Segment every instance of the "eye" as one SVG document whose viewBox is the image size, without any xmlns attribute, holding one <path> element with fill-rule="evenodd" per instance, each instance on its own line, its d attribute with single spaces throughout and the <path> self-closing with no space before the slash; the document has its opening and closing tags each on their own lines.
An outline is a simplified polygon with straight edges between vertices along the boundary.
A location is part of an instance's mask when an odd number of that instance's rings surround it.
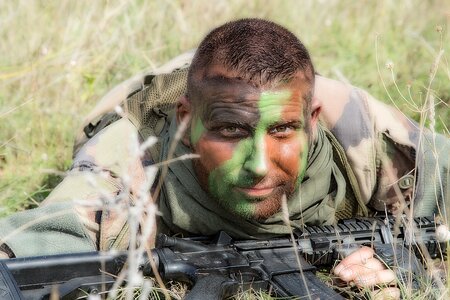
<svg viewBox="0 0 450 300">
<path fill-rule="evenodd" d="M 276 132 L 278 133 L 282 132 L 285 132 L 291 129 L 293 129 L 289 126 L 281 125 L 283 126 L 279 126 L 273 129 L 275 133 Z"/>
<path fill-rule="evenodd" d="M 284 133 L 289 132 L 293 130 L 294 130 L 293 126 L 287 125 L 282 125 L 275 127 L 271 129 L 270 128 L 270 133 L 274 134 L 279 133 Z"/>
<path fill-rule="evenodd" d="M 222 136 L 226 137 L 235 138 L 247 136 L 246 135 L 247 132 L 243 129 L 239 127 L 235 126 L 227 126 L 220 128 L 220 130 L 219 131 Z"/>
<path fill-rule="evenodd" d="M 236 133 L 238 130 L 238 128 L 233 126 L 230 126 L 223 129 L 223 130 L 227 132 L 228 133 Z"/>
<path fill-rule="evenodd" d="M 274 127 L 269 130 L 269 133 L 275 137 L 284 138 L 289 136 L 297 130 L 297 129 L 295 126 L 291 125 L 280 125 L 275 127 Z"/>
</svg>

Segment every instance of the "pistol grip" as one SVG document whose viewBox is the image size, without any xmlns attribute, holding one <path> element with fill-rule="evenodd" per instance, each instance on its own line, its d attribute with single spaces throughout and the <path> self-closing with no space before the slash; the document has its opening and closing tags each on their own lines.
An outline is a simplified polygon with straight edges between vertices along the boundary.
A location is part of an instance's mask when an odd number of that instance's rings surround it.
<svg viewBox="0 0 450 300">
<path fill-rule="evenodd" d="M 220 300 L 227 296 L 225 292 L 225 285 L 231 281 L 231 279 L 224 275 L 216 274 L 212 274 L 214 275 L 203 276 L 198 279 L 195 284 L 192 288 L 190 292 L 185 296 L 184 300 Z"/>
</svg>

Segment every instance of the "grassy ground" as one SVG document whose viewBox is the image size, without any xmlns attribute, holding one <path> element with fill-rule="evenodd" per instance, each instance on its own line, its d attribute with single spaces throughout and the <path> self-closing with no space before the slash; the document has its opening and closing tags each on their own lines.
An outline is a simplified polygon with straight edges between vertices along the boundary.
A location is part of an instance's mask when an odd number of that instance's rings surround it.
<svg viewBox="0 0 450 300">
<path fill-rule="evenodd" d="M 321 74 L 350 82 L 367 90 L 378 98 L 387 102 L 391 101 L 380 79 L 384 79 L 393 100 L 406 113 L 419 119 L 417 108 L 402 99 L 393 82 L 394 77 L 402 94 L 411 94 L 418 108 L 424 99 L 430 70 L 442 47 L 449 45 L 450 3 L 446 1 L 195 1 L 40 1 L 16 0 L 0 2 L 0 91 L 0 196 L 1 214 L 36 205 L 60 179 L 51 170 L 66 170 L 70 164 L 74 130 L 100 97 L 114 85 L 139 71 L 160 65 L 172 57 L 195 47 L 204 35 L 213 27 L 231 19 L 253 16 L 271 19 L 286 26 L 299 36 L 310 50 L 317 69 Z M 448 106 L 450 97 L 448 54 L 444 52 L 440 60 L 436 78 L 431 87 L 438 103 L 437 128 L 443 132 L 450 118 Z M 392 72 L 385 66 L 387 62 L 393 64 Z"/>
<path fill-rule="evenodd" d="M 0 1 L 0 165 L 0 215 L 36 206 L 60 180 L 59 172 L 70 167 L 72 143 L 76 129 L 101 96 L 116 84 L 140 71 L 160 65 L 170 58 L 195 47 L 209 30 L 225 21 L 243 17 L 258 17 L 271 19 L 287 27 L 299 36 L 311 52 L 317 71 L 323 75 L 350 82 L 365 89 L 378 98 L 388 103 L 394 102 L 400 109 L 417 120 L 423 117 L 423 103 L 428 90 L 431 70 L 437 72 L 429 90 L 435 98 L 436 115 L 424 122 L 447 134 L 450 118 L 450 73 L 449 58 L 450 2 L 413 0 L 397 1 L 311 1 L 247 1 L 241 0 L 219 1 L 144 1 L 63 1 Z"/>
</svg>

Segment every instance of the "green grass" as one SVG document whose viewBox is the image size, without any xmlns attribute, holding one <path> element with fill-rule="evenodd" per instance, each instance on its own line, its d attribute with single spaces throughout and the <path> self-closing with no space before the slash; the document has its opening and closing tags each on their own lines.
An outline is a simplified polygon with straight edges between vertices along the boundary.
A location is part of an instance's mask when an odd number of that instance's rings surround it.
<svg viewBox="0 0 450 300">
<path fill-rule="evenodd" d="M 208 31 L 226 21 L 242 17 L 258 17 L 270 19 L 285 26 L 298 35 L 310 51 L 317 71 L 323 75 L 350 82 L 367 90 L 377 98 L 387 103 L 394 103 L 404 112 L 419 121 L 430 78 L 430 71 L 440 51 L 444 49 L 430 91 L 436 98 L 435 128 L 447 135 L 450 118 L 450 75 L 449 58 L 450 2 L 413 0 L 397 1 L 261 1 L 161 1 L 126 1 L 37 1 L 0 1 L 0 215 L 36 206 L 61 179 L 58 172 L 66 170 L 71 164 L 71 150 L 75 132 L 85 116 L 101 97 L 115 85 L 140 71 L 161 65 L 169 59 L 196 46 Z M 401 94 L 410 95 L 413 104 L 402 99 Z M 394 68 L 385 68 L 388 62 Z"/>
<path fill-rule="evenodd" d="M 63 171 L 71 165 L 71 148 L 75 130 L 100 97 L 116 84 L 140 71 L 160 65 L 172 57 L 195 47 L 210 29 L 228 20 L 243 17 L 259 17 L 271 19 L 287 27 L 299 36 L 310 50 L 317 70 L 323 75 L 348 81 L 367 90 L 376 97 L 389 103 L 388 91 L 396 103 L 405 113 L 418 119 L 421 115 L 403 100 L 394 86 L 390 70 L 384 67 L 387 62 L 392 62 L 394 77 L 402 93 L 408 95 L 408 88 L 419 108 L 424 98 L 429 78 L 429 71 L 442 45 L 448 47 L 450 3 L 445 1 L 258 1 L 96 1 L 4 1 L 0 3 L 0 52 L 0 123 L 0 195 L 1 215 L 32 206 L 39 202 L 58 181 L 58 176 L 48 174 L 49 170 Z M 432 88 L 439 104 L 436 117 L 438 130 L 443 131 L 450 118 L 448 106 L 450 98 L 448 55 L 444 52 Z M 387 92 L 381 83 L 381 78 L 387 82 Z M 443 29 L 440 33 L 435 30 L 438 25 Z M 381 74 L 377 70 L 377 55 Z"/>
</svg>

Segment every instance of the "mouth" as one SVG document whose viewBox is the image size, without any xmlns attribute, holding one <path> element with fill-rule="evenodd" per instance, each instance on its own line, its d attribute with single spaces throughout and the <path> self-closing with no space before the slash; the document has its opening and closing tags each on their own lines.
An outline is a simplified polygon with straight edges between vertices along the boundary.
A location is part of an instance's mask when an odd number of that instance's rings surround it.
<svg viewBox="0 0 450 300">
<path fill-rule="evenodd" d="M 260 187 L 254 186 L 256 187 L 250 187 L 246 188 L 240 187 L 236 187 L 236 190 L 245 195 L 249 198 L 254 198 L 256 199 L 261 198 L 265 198 L 271 195 L 275 189 L 275 187 Z"/>
</svg>

